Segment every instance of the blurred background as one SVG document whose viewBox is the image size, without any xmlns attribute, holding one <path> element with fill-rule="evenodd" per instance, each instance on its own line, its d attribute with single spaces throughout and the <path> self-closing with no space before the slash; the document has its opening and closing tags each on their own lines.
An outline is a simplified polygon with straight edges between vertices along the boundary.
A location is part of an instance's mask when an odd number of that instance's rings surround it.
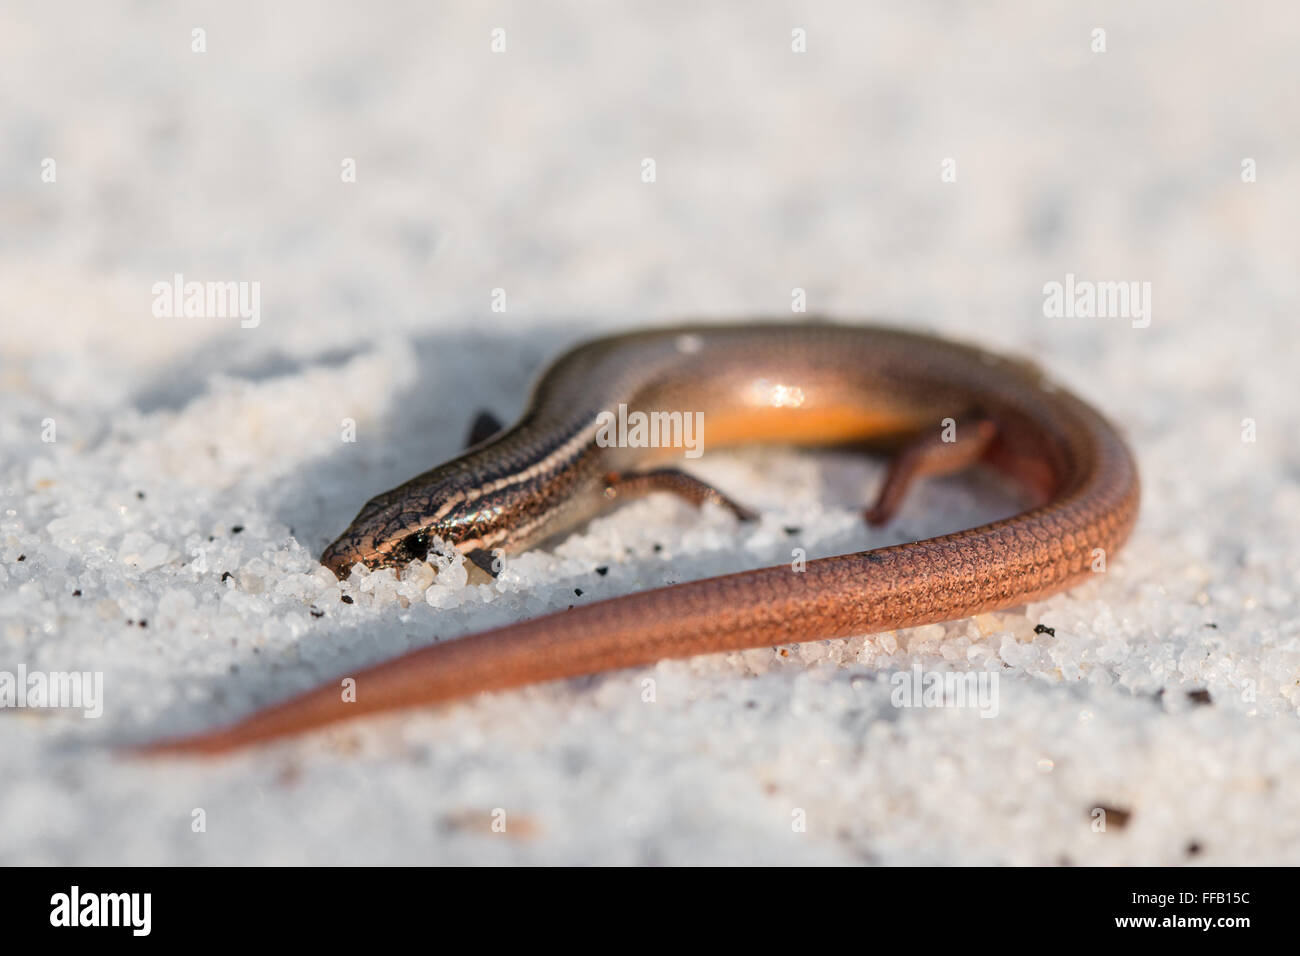
<svg viewBox="0 0 1300 956">
<path fill-rule="evenodd" d="M 1291 3 L 837 3 L 110 3 L 3 2 L 0 13 L 0 665 L 104 670 L 107 712 L 98 723 L 58 714 L 0 713 L 0 862 L 478 862 L 1295 863 L 1300 853 L 1300 633 L 1296 618 L 1300 492 L 1295 362 L 1300 205 L 1300 17 Z M 508 619 L 641 587 L 782 560 L 782 543 L 650 501 L 523 565 L 528 578 L 503 598 L 381 586 L 348 612 L 329 602 L 313 558 L 367 498 L 454 454 L 478 408 L 513 416 L 543 360 L 589 334 L 696 317 L 789 316 L 799 289 L 810 313 L 926 328 L 1032 358 L 1122 424 L 1142 461 L 1145 511 L 1131 546 L 1107 581 L 1024 612 L 866 640 L 660 666 L 661 705 L 648 716 L 633 675 L 518 692 L 215 766 L 140 766 L 117 759 L 110 745 L 225 720 L 352 665 Z M 836 457 L 758 453 L 713 466 L 757 503 L 806 526 L 813 554 L 882 543 L 852 517 L 877 469 Z M 1003 717 L 993 721 L 891 709 L 885 674 L 924 665 L 1003 674 Z M 1151 322 L 1044 316 L 1044 286 L 1067 277 L 1151 283 Z M 154 315 L 154 283 L 186 280 L 259 282 L 261 321 Z M 998 491 L 965 481 L 925 492 L 892 539 L 943 532 L 987 517 Z M 486 832 L 486 813 L 505 806 L 522 821 L 507 838 Z M 1126 823 L 1098 833 L 1094 807 L 1121 809 Z M 360 440 L 340 449 L 341 420 L 356 421 Z M 589 584 L 591 565 L 621 564 Z"/>
</svg>

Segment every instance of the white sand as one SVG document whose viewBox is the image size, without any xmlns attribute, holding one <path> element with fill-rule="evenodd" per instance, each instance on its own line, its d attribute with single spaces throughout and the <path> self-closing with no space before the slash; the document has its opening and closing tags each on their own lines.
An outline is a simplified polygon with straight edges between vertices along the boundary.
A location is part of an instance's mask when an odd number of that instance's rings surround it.
<svg viewBox="0 0 1300 956">
<path fill-rule="evenodd" d="M 0 714 L 0 863 L 581 862 L 1300 863 L 1300 473 L 1296 319 L 1300 169 L 1294 74 L 1300 22 L 1292 4 L 1010 4 L 975 15 L 938 4 L 735 5 L 728 14 L 522 3 L 383 13 L 298 5 L 7 5 L 0 25 L 0 669 L 103 672 L 103 716 L 27 708 Z M 1126 427 L 1144 471 L 1143 515 L 1129 548 L 1089 584 L 1039 605 L 951 625 L 685 662 L 535 688 L 377 720 L 213 764 L 124 762 L 113 745 L 215 725 L 353 667 L 494 624 L 659 584 L 789 559 L 788 524 L 813 556 L 927 536 L 996 517 L 1015 505 L 991 482 L 968 478 L 927 485 L 892 528 L 871 533 L 855 518 L 881 470 L 845 454 L 706 454 L 701 472 L 765 514 L 757 529 L 656 496 L 615 514 L 555 550 L 521 557 L 495 590 L 379 575 L 340 588 L 313 560 L 367 498 L 454 454 L 476 409 L 516 414 L 542 361 L 587 334 L 700 315 L 789 314 L 792 287 L 806 288 L 810 311 L 908 322 L 1031 356 Z M 152 316 L 152 285 L 179 272 L 192 279 L 260 281 L 262 322 Z M 1044 318 L 1042 286 L 1066 276 L 1152 283 L 1153 320 Z M 999 713 L 892 707 L 891 677 L 918 664 L 926 671 L 989 671 L 999 676 Z M 808 53 L 791 53 L 792 28 L 807 29 Z M 341 419 L 356 419 L 358 442 L 340 442 Z M 206 28 L 207 53 L 190 52 L 193 27 Z M 944 157 L 957 159 L 957 182 L 939 181 Z M 507 52 L 488 49 L 496 26 L 506 27 Z M 1107 29 L 1105 54 L 1088 48 L 1096 26 Z M 344 158 L 356 158 L 357 182 L 340 182 Z M 641 182 L 642 158 L 655 158 L 657 182 Z M 489 309 L 496 287 L 507 290 L 507 313 Z M 1240 180 L 1245 157 L 1257 161 L 1258 182 Z M 506 833 L 490 832 L 493 809 L 506 810 Z"/>
</svg>

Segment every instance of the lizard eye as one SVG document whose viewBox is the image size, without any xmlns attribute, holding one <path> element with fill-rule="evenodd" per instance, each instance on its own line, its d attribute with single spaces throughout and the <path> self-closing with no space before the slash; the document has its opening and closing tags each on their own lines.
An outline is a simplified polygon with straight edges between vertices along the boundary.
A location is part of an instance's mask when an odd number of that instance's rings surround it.
<svg viewBox="0 0 1300 956">
<path fill-rule="evenodd" d="M 421 531 L 404 539 L 401 546 L 401 550 L 405 559 L 409 560 L 413 559 L 426 560 L 430 546 L 430 539 L 426 532 Z"/>
</svg>

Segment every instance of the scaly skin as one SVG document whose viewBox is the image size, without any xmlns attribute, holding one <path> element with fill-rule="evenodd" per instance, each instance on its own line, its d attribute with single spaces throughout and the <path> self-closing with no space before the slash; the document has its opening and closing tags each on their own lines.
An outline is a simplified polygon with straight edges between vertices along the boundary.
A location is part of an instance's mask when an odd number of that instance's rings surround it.
<svg viewBox="0 0 1300 956">
<path fill-rule="evenodd" d="M 368 713 L 442 702 L 469 694 L 707 653 L 846 636 L 949 620 L 1026 603 L 1066 588 L 1090 573 L 1099 550 L 1109 559 L 1124 542 L 1136 519 L 1140 487 L 1133 457 L 1111 425 L 1086 403 L 1053 385 L 1033 366 L 927 336 L 876 327 L 774 323 L 738 326 L 692 326 L 639 332 L 592 341 L 562 356 L 540 379 L 528 408 L 515 427 L 370 502 L 321 560 L 342 577 L 357 563 L 380 568 L 423 556 L 434 534 L 464 550 L 495 549 L 513 553 L 576 526 L 619 499 L 617 478 L 663 462 L 663 449 L 601 448 L 595 441 L 595 415 L 625 402 L 630 409 L 704 411 L 706 449 L 749 441 L 819 444 L 911 441 L 936 471 L 953 469 L 933 439 L 945 419 L 993 439 L 969 452 L 1017 481 L 1040 502 L 1009 519 L 919 542 L 811 561 L 801 573 L 782 565 L 638 593 L 436 644 L 356 673 L 356 701 L 342 701 L 339 680 L 251 715 L 232 726 L 143 748 L 150 753 L 218 753 Z"/>
</svg>

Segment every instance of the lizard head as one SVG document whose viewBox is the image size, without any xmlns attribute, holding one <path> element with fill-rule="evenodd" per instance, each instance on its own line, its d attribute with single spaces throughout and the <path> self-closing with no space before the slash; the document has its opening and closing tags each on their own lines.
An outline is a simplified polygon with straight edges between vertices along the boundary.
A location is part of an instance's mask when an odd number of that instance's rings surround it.
<svg viewBox="0 0 1300 956">
<path fill-rule="evenodd" d="M 322 554 L 320 562 L 341 579 L 346 578 L 353 566 L 359 563 L 373 570 L 385 567 L 403 568 L 413 560 L 426 560 L 431 551 L 436 554 L 440 546 L 453 546 L 465 553 L 485 547 L 487 541 L 497 541 L 503 533 L 504 509 L 490 496 L 469 491 L 461 473 L 443 466 L 368 501 L 348 527 Z"/>
</svg>

